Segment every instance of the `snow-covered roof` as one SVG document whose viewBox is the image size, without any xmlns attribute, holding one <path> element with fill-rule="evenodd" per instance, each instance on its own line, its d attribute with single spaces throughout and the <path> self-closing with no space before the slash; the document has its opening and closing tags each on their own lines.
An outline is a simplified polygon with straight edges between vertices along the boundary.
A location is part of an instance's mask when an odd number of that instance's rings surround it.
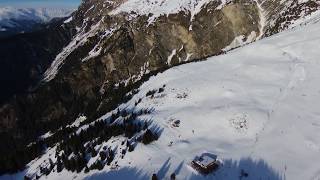
<svg viewBox="0 0 320 180">
<path fill-rule="evenodd" d="M 213 162 L 215 162 L 217 158 L 217 155 L 209 153 L 204 153 L 199 157 L 200 156 L 195 156 L 197 157 L 193 160 L 195 161 L 201 165 L 203 166 L 207 166 Z"/>
</svg>

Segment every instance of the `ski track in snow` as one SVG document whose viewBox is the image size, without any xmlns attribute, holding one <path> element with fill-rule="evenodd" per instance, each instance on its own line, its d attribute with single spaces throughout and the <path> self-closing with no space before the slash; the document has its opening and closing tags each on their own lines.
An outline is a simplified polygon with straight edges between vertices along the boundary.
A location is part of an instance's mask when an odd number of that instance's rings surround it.
<svg viewBox="0 0 320 180">
<path fill-rule="evenodd" d="M 277 111 L 282 101 L 283 100 L 287 97 L 289 93 L 302 83 L 305 79 L 306 78 L 305 69 L 303 65 L 304 62 L 295 57 L 289 53 L 282 49 L 281 50 L 283 53 L 283 55 L 288 57 L 292 62 L 291 69 L 292 67 L 292 73 L 288 81 L 288 83 L 284 88 L 280 88 L 280 92 L 277 99 L 276 99 L 274 104 L 271 107 L 268 113 L 268 120 L 267 122 L 263 124 L 262 130 L 256 134 L 256 140 L 251 153 L 252 156 L 254 153 L 254 148 L 258 142 L 260 138 L 260 134 L 263 133 L 264 130 L 268 124 L 268 121 L 272 120 L 273 113 L 277 113 Z"/>
</svg>

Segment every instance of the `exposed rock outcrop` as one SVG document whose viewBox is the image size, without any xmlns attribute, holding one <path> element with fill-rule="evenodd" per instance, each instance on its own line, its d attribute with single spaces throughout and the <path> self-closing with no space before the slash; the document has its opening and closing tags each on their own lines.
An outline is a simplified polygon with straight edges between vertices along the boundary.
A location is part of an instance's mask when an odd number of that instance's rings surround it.
<svg viewBox="0 0 320 180">
<path fill-rule="evenodd" d="M 266 21 L 265 36 L 269 36 L 278 33 L 287 29 L 294 26 L 299 25 L 299 21 L 302 22 L 309 18 L 312 14 L 320 9 L 320 0 L 310 0 L 306 1 L 298 0 L 270 1 L 266 0 L 264 1 L 260 0 L 263 7 L 265 11 Z"/>
</svg>

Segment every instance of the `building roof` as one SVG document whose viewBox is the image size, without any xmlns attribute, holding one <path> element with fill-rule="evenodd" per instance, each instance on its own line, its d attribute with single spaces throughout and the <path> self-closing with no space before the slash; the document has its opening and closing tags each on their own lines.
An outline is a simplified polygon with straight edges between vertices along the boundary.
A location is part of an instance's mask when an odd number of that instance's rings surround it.
<svg viewBox="0 0 320 180">
<path fill-rule="evenodd" d="M 203 166 L 207 166 L 213 162 L 215 162 L 217 158 L 217 155 L 209 153 L 203 153 L 200 157 L 198 156 L 195 157 L 194 161 L 195 161 L 201 165 Z"/>
</svg>

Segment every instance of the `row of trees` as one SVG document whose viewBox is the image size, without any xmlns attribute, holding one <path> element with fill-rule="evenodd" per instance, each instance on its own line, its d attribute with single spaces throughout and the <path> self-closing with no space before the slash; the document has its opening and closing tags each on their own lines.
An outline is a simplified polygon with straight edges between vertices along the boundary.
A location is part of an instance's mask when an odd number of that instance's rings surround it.
<svg viewBox="0 0 320 180">
<path fill-rule="evenodd" d="M 8 153 L 7 152 L 5 156 L 0 156 L 0 174 L 9 173 L 14 173 L 18 171 L 20 171 L 24 169 L 27 163 L 41 155 L 46 148 L 54 146 L 55 144 L 63 139 L 66 139 L 69 135 L 71 133 L 75 131 L 75 128 L 65 127 L 57 131 L 54 135 L 49 137 L 45 139 L 39 139 L 36 141 L 23 148 L 20 147 L 12 148 L 13 150 Z M 15 141 L 11 143 L 15 144 Z"/>
<path fill-rule="evenodd" d="M 84 168 L 84 172 L 88 172 L 91 170 L 96 169 L 101 170 L 106 165 L 111 165 L 115 157 L 115 152 L 109 148 L 105 147 L 98 153 L 95 147 L 107 141 L 116 136 L 124 135 L 128 140 L 121 143 L 127 147 L 120 152 L 122 159 L 128 150 L 129 153 L 134 150 L 134 143 L 139 141 L 145 144 L 149 144 L 153 141 L 158 139 L 158 135 L 154 132 L 148 129 L 149 123 L 146 121 L 141 121 L 138 117 L 143 114 L 149 113 L 152 111 L 147 109 L 145 110 L 140 110 L 135 112 L 131 112 L 126 110 L 121 111 L 119 110 L 107 119 L 98 121 L 90 125 L 86 128 L 77 133 L 73 132 L 67 136 L 58 137 L 63 139 L 57 147 L 56 154 L 57 161 L 53 163 L 53 166 L 46 166 L 41 174 L 46 174 L 50 173 L 56 165 L 57 172 L 60 172 L 64 169 L 74 172 L 81 172 Z M 89 159 L 95 157 L 98 156 L 97 161 L 90 166 L 88 164 Z M 132 138 L 138 134 L 142 134 L 137 138 Z"/>
<path fill-rule="evenodd" d="M 113 136 L 121 135 L 122 134 L 129 139 L 142 130 L 146 130 L 148 126 L 146 122 L 137 121 L 137 117 L 143 114 L 147 114 L 152 112 L 152 109 L 144 109 L 134 112 L 127 110 L 118 110 L 110 116 L 107 120 L 94 123 L 94 125 L 90 125 L 88 129 L 76 134 L 77 128 L 65 126 L 55 131 L 53 135 L 45 139 L 40 139 L 24 148 L 18 147 L 9 149 L 19 149 L 19 151 L 12 151 L 5 156 L 0 156 L 0 174 L 9 173 L 14 173 L 23 170 L 26 164 L 42 154 L 47 147 L 52 147 L 60 141 L 60 151 L 64 150 L 65 156 L 78 152 L 78 153 L 72 162 L 62 161 L 63 156 L 59 158 L 61 162 L 58 162 L 54 165 L 60 164 L 59 169 L 64 167 L 64 162 L 67 164 L 79 164 L 81 169 L 85 161 L 83 157 L 86 153 L 82 143 L 96 138 L 95 144 L 100 144 L 104 141 L 108 140 Z M 155 134 L 148 130 L 140 141 L 147 144 L 157 139 Z M 132 98 L 132 96 L 138 92 L 133 86 L 128 89 L 134 89 L 129 93 L 123 96 L 122 100 L 126 101 Z M 111 124 L 120 117 L 124 118 L 123 123 L 110 126 Z M 128 151 L 134 151 L 134 146 L 127 142 Z M 89 120 L 81 123 L 80 126 L 90 123 L 94 118 L 90 118 Z M 155 92 L 159 93 L 164 92 L 164 86 Z M 134 105 L 138 105 L 143 99 L 139 99 Z M 121 86 L 118 90 L 123 88 Z M 78 162 L 74 163 L 74 161 Z"/>
</svg>

